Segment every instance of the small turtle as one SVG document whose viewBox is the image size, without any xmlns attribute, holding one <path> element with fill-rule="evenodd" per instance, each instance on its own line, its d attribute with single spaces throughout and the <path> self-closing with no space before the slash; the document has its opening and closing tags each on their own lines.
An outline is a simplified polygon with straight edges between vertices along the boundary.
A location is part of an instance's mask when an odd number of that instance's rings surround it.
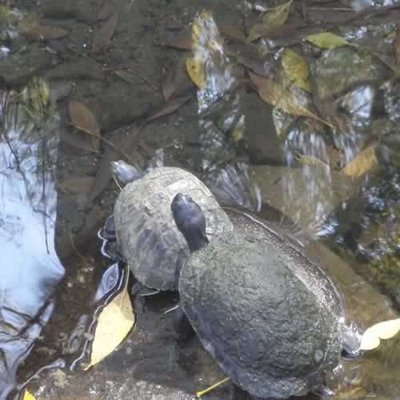
<svg viewBox="0 0 400 400">
<path fill-rule="evenodd" d="M 352 356 L 358 354 L 361 337 L 353 326 L 345 324 L 344 308 L 341 295 L 332 282 L 318 265 L 307 257 L 298 245 L 283 234 L 276 232 L 267 224 L 249 214 L 231 211 L 229 214 L 235 228 L 229 235 L 221 235 L 209 242 L 206 231 L 207 221 L 201 206 L 185 194 L 177 194 L 171 204 L 171 210 L 177 226 L 184 236 L 193 252 L 181 270 L 179 284 L 180 304 L 201 342 L 235 384 L 252 395 L 262 398 L 282 398 L 320 391 L 328 379 L 334 379 L 343 349 Z"/>
<path fill-rule="evenodd" d="M 116 241 L 117 251 L 128 264 L 136 279 L 146 287 L 158 290 L 177 290 L 179 273 L 182 265 L 191 253 L 187 243 L 175 224 L 170 211 L 171 201 L 178 192 L 188 194 L 200 204 L 206 215 L 207 225 L 207 235 L 211 239 L 221 234 L 225 234 L 233 228 L 228 217 L 209 190 L 196 176 L 182 169 L 173 167 L 161 167 L 157 164 L 146 173 L 141 173 L 134 167 L 122 161 L 118 161 L 112 164 L 113 172 L 119 182 L 127 183 L 117 198 L 112 218 L 108 219 L 104 227 L 99 233 L 99 237 L 104 240 L 102 251 L 104 255 L 110 255 L 110 245 Z"/>
</svg>

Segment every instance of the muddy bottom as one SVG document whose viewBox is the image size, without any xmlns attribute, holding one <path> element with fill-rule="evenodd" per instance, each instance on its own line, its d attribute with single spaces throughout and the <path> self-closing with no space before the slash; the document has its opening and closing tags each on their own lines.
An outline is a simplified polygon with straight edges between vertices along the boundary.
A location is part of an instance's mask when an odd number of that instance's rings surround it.
<svg viewBox="0 0 400 400">
<path fill-rule="evenodd" d="M 23 86 L 34 76 L 43 77 L 48 83 L 60 117 L 60 144 L 58 148 L 57 177 L 58 202 L 56 248 L 65 269 L 65 277 L 56 292 L 56 306 L 52 317 L 19 373 L 19 382 L 24 382 L 39 369 L 62 355 L 67 339 L 82 315 L 91 315 L 93 295 L 109 262 L 100 256 L 100 244 L 95 235 L 111 211 L 119 190 L 111 178 L 110 161 L 121 159 L 144 166 L 158 148 L 164 148 L 166 165 L 193 169 L 192 155 L 200 132 L 197 114 L 196 88 L 182 68 L 189 51 L 187 32 L 196 13 L 203 8 L 213 9 L 217 21 L 227 29 L 252 23 L 243 19 L 240 0 L 46 0 L 38 2 L 21 0 L 13 2 L 18 9 L 40 16 L 40 23 L 63 31 L 30 31 L 28 39 L 12 41 L 10 58 L 0 59 L 0 81 L 6 88 Z M 44 371 L 31 380 L 26 387 L 39 399 L 82 400 L 86 399 L 193 400 L 195 393 L 223 379 L 224 375 L 196 338 L 183 342 L 178 340 L 173 330 L 173 313 L 162 314 L 177 301 L 173 294 L 162 294 L 135 301 L 136 326 L 119 348 L 98 365 L 87 371 L 62 369 Z M 248 154 L 257 178 L 263 182 L 263 200 L 279 209 L 282 204 L 282 177 L 285 173 L 283 150 L 274 126 L 271 106 L 262 102 L 252 88 L 243 92 L 243 112 L 246 116 Z M 367 389 L 343 394 L 339 399 L 362 399 L 380 392 L 385 394 L 382 400 L 397 400 L 398 378 L 392 376 L 390 370 L 400 363 L 396 358 L 391 364 L 389 347 L 381 361 L 375 352 L 364 365 L 378 365 L 369 371 Z M 283 45 L 302 41 L 295 27 L 306 18 L 311 32 L 325 28 L 333 28 L 349 18 L 349 9 L 337 6 L 337 2 L 327 2 L 338 12 L 326 13 L 317 0 L 313 7 L 306 8 L 307 2 L 295 2 L 293 31 L 281 39 Z M 357 296 L 366 283 L 351 274 L 351 293 L 356 315 L 362 309 L 376 316 L 396 315 L 387 299 L 368 287 L 359 302 Z M 93 114 L 100 136 L 96 140 L 74 128 L 70 113 L 71 101 L 85 105 Z M 248 395 L 228 383 L 205 396 L 207 400 L 251 400 Z M 332 209 L 353 195 L 356 189 L 351 179 L 337 173 L 341 187 L 347 185 L 332 203 Z M 253 71 L 259 67 L 251 62 L 253 54 L 241 54 L 239 45 L 236 59 L 246 58 L 246 67 Z M 347 379 L 349 387 L 360 378 L 358 370 Z M 387 380 L 379 378 L 376 390 L 374 379 L 387 374 Z M 391 15 L 394 20 L 400 11 L 394 9 Z M 307 208 L 307 202 L 300 193 L 299 198 Z M 335 258 L 331 265 L 336 265 L 340 262 Z M 311 395 L 303 399 L 319 398 Z M 368 298 L 372 303 L 363 303 Z M 349 270 L 347 263 L 343 270 Z"/>
</svg>

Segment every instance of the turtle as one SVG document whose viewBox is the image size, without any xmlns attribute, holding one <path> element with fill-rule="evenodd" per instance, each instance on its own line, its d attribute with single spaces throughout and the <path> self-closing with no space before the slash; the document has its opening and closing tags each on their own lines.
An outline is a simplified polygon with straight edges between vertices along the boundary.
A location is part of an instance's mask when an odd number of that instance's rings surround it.
<svg viewBox="0 0 400 400">
<path fill-rule="evenodd" d="M 206 185 L 193 174 L 181 168 L 162 166 L 156 162 L 144 173 L 135 167 L 120 160 L 112 163 L 112 170 L 118 181 L 125 184 L 118 196 L 114 208 L 113 214 L 106 222 L 104 227 L 98 234 L 103 241 L 102 253 L 112 258 L 121 257 L 129 266 L 133 274 L 139 283 L 148 288 L 158 291 L 176 291 L 178 286 L 178 279 L 180 270 L 183 263 L 190 254 L 190 248 L 173 221 L 169 206 L 176 193 L 181 192 L 188 194 L 200 204 L 206 214 L 207 226 L 207 234 L 210 239 L 226 233 L 233 229 L 230 220 Z M 113 252 L 111 248 L 116 246 L 117 250 Z"/>
<path fill-rule="evenodd" d="M 234 226 L 233 230 L 210 241 L 207 234 L 207 221 L 206 214 L 200 205 L 187 194 L 177 193 L 171 203 L 171 212 L 178 228 L 187 241 L 192 253 L 182 267 L 179 280 L 180 306 L 203 345 L 235 385 L 257 398 L 286 398 L 327 389 L 327 382 L 335 379 L 343 352 L 352 357 L 359 355 L 361 336 L 356 325 L 346 322 L 342 295 L 335 285 L 315 261 L 308 258 L 301 246 L 283 232 L 276 231 L 267 223 L 248 213 L 228 209 L 228 214 Z"/>
</svg>

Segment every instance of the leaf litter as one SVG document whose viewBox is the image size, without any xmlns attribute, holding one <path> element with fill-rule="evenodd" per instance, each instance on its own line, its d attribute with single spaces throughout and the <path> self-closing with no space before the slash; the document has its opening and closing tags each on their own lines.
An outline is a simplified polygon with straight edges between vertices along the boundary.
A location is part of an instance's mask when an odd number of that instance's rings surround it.
<svg viewBox="0 0 400 400">
<path fill-rule="evenodd" d="M 102 310 L 98 318 L 93 340 L 89 364 L 85 368 L 86 370 L 96 365 L 114 351 L 123 341 L 135 325 L 135 315 L 130 298 L 128 290 L 128 280 L 127 278 L 124 287 Z"/>
<path fill-rule="evenodd" d="M 313 103 L 313 94 L 309 79 L 310 72 L 307 63 L 310 59 L 302 56 L 300 51 L 285 46 L 281 59 L 281 70 L 274 70 L 271 76 L 261 77 L 255 74 L 249 73 L 250 79 L 263 101 L 293 116 L 309 118 L 325 123 L 318 115 Z M 114 2 L 105 0 L 98 16 L 98 21 L 103 21 L 95 32 L 91 48 L 94 52 L 107 49 L 118 25 L 118 17 L 114 7 Z M 70 103 L 69 108 L 71 123 L 81 134 L 86 133 L 91 136 L 91 149 L 98 152 L 100 140 L 93 137 L 100 136 L 100 130 L 95 117 L 88 107 L 82 104 L 78 106 Z M 168 87 L 163 84 L 162 93 L 166 102 L 150 111 L 147 115 L 147 122 L 166 116 L 176 111 L 190 99 L 180 95 L 179 84 L 174 83 Z M 292 0 L 266 11 L 261 19 L 264 29 L 260 29 L 258 37 L 251 39 L 253 41 L 264 36 L 267 37 L 280 28 L 285 24 L 291 10 Z M 369 172 L 377 165 L 377 161 L 374 157 L 373 146 L 364 149 L 357 155 L 342 169 L 342 173 L 354 177 L 361 176 Z M 306 41 L 323 50 L 330 50 L 351 44 L 345 39 L 329 32 L 305 36 Z M 117 314 L 121 316 L 122 331 L 129 332 L 128 326 L 134 324 L 134 320 L 129 322 L 125 314 L 129 314 L 129 307 L 125 304 L 126 298 L 121 298 L 112 306 L 113 312 L 105 311 L 104 320 L 112 320 L 110 314 Z M 202 65 L 193 61 L 186 62 L 187 72 L 198 87 L 202 87 Z M 36 40 L 51 39 L 53 34 L 57 38 L 57 33 L 39 29 L 38 33 L 32 28 L 31 36 Z M 185 44 L 179 44 L 175 47 L 187 50 L 191 48 L 191 37 Z M 108 354 L 94 356 L 90 363 L 93 365 Z M 397 34 L 393 44 L 393 49 L 398 62 L 398 53 L 396 41 Z M 303 156 L 303 162 L 319 162 Z M 245 59 L 241 64 L 252 71 Z M 185 67 L 181 64 L 179 72 L 185 72 Z M 188 63 L 195 66 L 189 68 Z M 267 20 L 269 27 L 265 27 Z"/>
</svg>

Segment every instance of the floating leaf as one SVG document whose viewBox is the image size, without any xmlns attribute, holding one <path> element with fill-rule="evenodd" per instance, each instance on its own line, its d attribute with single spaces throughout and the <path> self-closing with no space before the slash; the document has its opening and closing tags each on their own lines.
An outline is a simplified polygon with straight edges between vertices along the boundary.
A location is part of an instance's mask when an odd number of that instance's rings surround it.
<svg viewBox="0 0 400 400">
<path fill-rule="evenodd" d="M 259 96 L 267 103 L 285 112 L 293 115 L 309 117 L 329 125 L 326 121 L 324 121 L 308 109 L 310 106 L 308 97 L 306 93 L 300 89 L 289 83 L 281 82 L 277 82 L 272 79 L 263 77 L 250 73 L 250 78 L 257 89 Z"/>
<path fill-rule="evenodd" d="M 96 119 L 94 115 L 88 107 L 81 103 L 77 101 L 70 101 L 68 106 L 69 114 L 71 120 L 71 124 L 76 128 L 92 136 L 91 138 L 92 150 L 97 152 L 99 150 L 100 138 L 100 129 Z"/>
<path fill-rule="evenodd" d="M 249 42 L 253 41 L 261 37 L 266 36 L 270 33 L 281 27 L 287 20 L 292 2 L 292 0 L 289 0 L 288 2 L 277 6 L 268 11 L 263 15 L 262 19 L 262 23 L 255 24 L 249 33 L 247 40 Z"/>
<path fill-rule="evenodd" d="M 289 80 L 297 86 L 302 89 L 308 92 L 311 92 L 310 84 L 308 80 L 309 71 L 308 66 L 303 57 L 294 51 L 288 48 L 286 48 L 282 56 L 282 66 L 285 73 Z"/>
<path fill-rule="evenodd" d="M 375 149 L 376 145 L 371 145 L 363 150 L 348 163 L 342 170 L 343 174 L 353 177 L 359 177 L 363 175 L 378 165 L 378 162 L 375 153 Z"/>
<path fill-rule="evenodd" d="M 350 45 L 345 39 L 337 35 L 330 32 L 321 32 L 323 33 L 312 34 L 307 36 L 306 39 L 307 40 L 314 45 L 320 48 L 327 49 L 331 49 L 339 47 Z"/>
<path fill-rule="evenodd" d="M 114 351 L 119 344 L 124 340 L 134 325 L 135 321 L 135 317 L 128 292 L 127 285 L 125 285 L 124 289 L 103 309 L 98 319 L 93 342 L 90 362 L 86 369 L 90 368 L 98 363 Z"/>
<path fill-rule="evenodd" d="M 31 394 L 28 390 L 26 390 L 24 391 L 23 400 L 36 400 L 35 396 Z"/>
<path fill-rule="evenodd" d="M 194 57 L 190 57 L 186 59 L 186 70 L 189 76 L 196 86 L 200 89 L 204 88 L 204 87 L 206 83 L 206 78 L 204 68 L 204 63 L 199 59 L 195 59 Z"/>
<path fill-rule="evenodd" d="M 376 348 L 380 345 L 381 340 L 389 339 L 395 336 L 400 330 L 400 319 L 391 320 L 378 323 L 367 329 L 363 334 L 360 346 L 360 350 L 372 350 Z"/>
</svg>

